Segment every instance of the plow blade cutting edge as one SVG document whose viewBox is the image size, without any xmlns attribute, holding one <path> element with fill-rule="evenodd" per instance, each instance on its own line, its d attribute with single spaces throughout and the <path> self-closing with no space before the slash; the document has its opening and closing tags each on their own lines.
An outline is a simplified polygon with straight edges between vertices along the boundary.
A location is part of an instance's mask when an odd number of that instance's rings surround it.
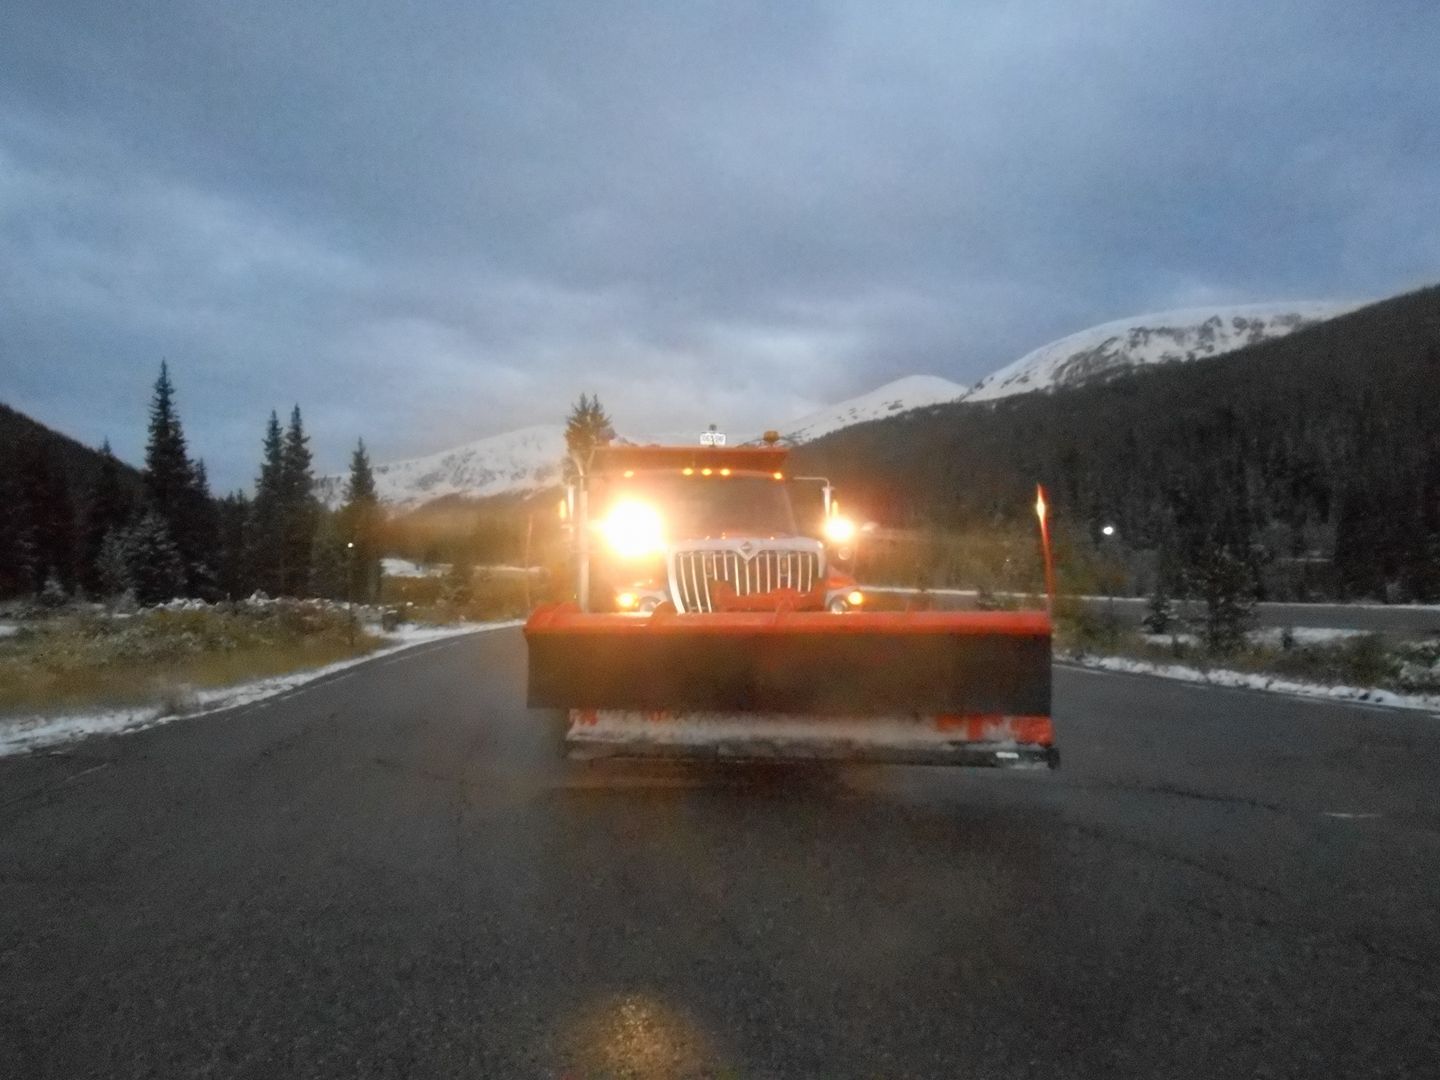
<svg viewBox="0 0 1440 1080">
<path fill-rule="evenodd" d="M 849 613 L 804 612 L 628 615 L 583 613 L 570 604 L 537 609 L 525 628 L 529 660 L 529 705 L 570 710 L 569 747 L 583 756 L 654 756 L 822 759 L 987 765 L 1057 765 L 1050 722 L 1052 625 L 1044 613 L 965 612 Z"/>
</svg>

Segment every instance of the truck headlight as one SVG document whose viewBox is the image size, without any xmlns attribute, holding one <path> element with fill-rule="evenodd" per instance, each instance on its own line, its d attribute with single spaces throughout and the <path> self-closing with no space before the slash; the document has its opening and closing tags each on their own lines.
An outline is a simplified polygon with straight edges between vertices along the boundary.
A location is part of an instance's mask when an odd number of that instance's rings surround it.
<svg viewBox="0 0 1440 1080">
<path fill-rule="evenodd" d="M 853 521 L 848 518 L 840 516 L 831 516 L 826 519 L 823 529 L 825 537 L 830 543 L 838 545 L 847 543 L 853 539 L 856 533 L 856 527 Z"/>
<path fill-rule="evenodd" d="M 664 547 L 664 532 L 663 521 L 659 512 L 647 504 L 635 501 L 625 501 L 614 506 L 601 524 L 601 530 L 610 551 L 623 558 L 638 558 L 662 552 Z"/>
</svg>

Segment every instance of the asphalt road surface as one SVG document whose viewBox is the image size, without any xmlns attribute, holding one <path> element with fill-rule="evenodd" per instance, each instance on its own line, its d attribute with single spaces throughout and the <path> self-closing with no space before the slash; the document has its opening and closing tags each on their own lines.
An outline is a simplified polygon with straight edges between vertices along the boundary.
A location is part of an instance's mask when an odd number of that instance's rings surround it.
<svg viewBox="0 0 1440 1080">
<path fill-rule="evenodd" d="M 1255 606 L 1255 622 L 1262 627 L 1323 628 L 1347 629 L 1417 638 L 1440 636 L 1440 605 L 1386 605 L 1371 603 L 1294 603 L 1262 602 Z M 1130 625 L 1140 625 L 1147 612 L 1149 598 L 1121 597 L 1107 598 L 1090 596 L 1079 600 L 1092 611 L 1105 612 Z M 939 609 L 974 609 L 977 593 L 965 590 L 935 590 L 928 594 L 928 603 Z M 901 609 L 916 590 L 880 586 L 866 588 L 881 608 Z M 1192 601 L 1174 601 L 1174 610 L 1178 617 L 1197 619 L 1203 616 L 1203 604 Z"/>
<path fill-rule="evenodd" d="M 255 706 L 0 764 L 0 1077 L 309 1076 L 1333 1077 L 1440 1076 L 1440 718 L 1071 670 L 1057 672 L 1056 714 L 1065 767 L 1052 775 L 882 767 L 821 770 L 559 762 L 546 724 L 522 708 L 522 638 L 513 629 L 423 646 Z"/>
</svg>

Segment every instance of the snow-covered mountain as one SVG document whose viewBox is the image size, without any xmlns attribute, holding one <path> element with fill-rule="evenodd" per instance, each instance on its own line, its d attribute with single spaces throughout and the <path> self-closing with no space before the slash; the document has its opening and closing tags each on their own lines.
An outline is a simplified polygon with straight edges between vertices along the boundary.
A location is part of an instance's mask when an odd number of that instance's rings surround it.
<svg viewBox="0 0 1440 1080">
<path fill-rule="evenodd" d="M 1307 302 L 1282 304 L 1264 304 L 1180 310 L 1140 316 L 1103 324 L 1065 337 L 1033 351 L 977 382 L 966 395 L 967 402 L 980 402 L 1033 391 L 1057 389 L 1109 378 L 1127 369 L 1148 365 L 1216 357 L 1239 348 L 1282 336 L 1354 309 L 1358 304 Z"/>
<path fill-rule="evenodd" d="M 557 424 L 528 427 L 472 442 L 441 453 L 374 466 L 377 493 L 382 502 L 397 509 L 409 509 L 446 496 L 483 497 L 542 489 L 559 482 L 561 460 L 565 452 L 564 427 Z M 327 505 L 336 506 L 342 501 L 346 477 L 340 474 L 318 478 L 315 492 Z"/>
<path fill-rule="evenodd" d="M 914 375 L 896 380 L 869 392 L 777 426 L 784 442 L 796 446 L 858 423 L 893 416 L 915 408 L 956 401 L 980 402 L 1022 393 L 1073 386 L 1146 365 L 1215 357 L 1250 344 L 1278 337 L 1354 309 L 1358 305 L 1314 302 L 1239 306 L 1166 312 L 1116 321 L 1073 334 L 1034 351 L 990 375 L 969 388 L 938 376 Z M 374 466 L 378 493 L 383 503 L 398 509 L 410 509 L 449 495 L 476 498 L 539 490 L 559 483 L 565 429 L 559 424 L 528 427 L 472 442 L 438 454 Z M 334 474 L 317 480 L 317 493 L 329 506 L 340 504 L 346 477 Z M 681 443 L 698 439 L 698 432 L 627 441 Z"/>
<path fill-rule="evenodd" d="M 895 380 L 865 394 L 821 409 L 778 427 L 783 441 L 796 445 L 815 439 L 851 425 L 894 415 L 914 408 L 953 401 L 965 396 L 966 387 L 937 376 L 915 375 Z"/>
</svg>

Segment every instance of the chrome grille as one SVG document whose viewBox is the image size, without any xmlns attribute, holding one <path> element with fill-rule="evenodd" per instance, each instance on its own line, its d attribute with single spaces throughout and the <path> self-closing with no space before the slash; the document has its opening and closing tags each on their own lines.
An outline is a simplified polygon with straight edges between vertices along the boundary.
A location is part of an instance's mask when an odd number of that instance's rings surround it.
<svg viewBox="0 0 1440 1080">
<path fill-rule="evenodd" d="M 814 551 L 765 549 L 757 551 L 747 558 L 738 551 L 726 549 L 679 550 L 672 554 L 671 579 L 675 588 L 677 608 L 683 612 L 708 612 L 714 610 L 712 586 L 723 581 L 740 597 L 785 589 L 810 592 L 820 578 L 820 555 Z"/>
</svg>

